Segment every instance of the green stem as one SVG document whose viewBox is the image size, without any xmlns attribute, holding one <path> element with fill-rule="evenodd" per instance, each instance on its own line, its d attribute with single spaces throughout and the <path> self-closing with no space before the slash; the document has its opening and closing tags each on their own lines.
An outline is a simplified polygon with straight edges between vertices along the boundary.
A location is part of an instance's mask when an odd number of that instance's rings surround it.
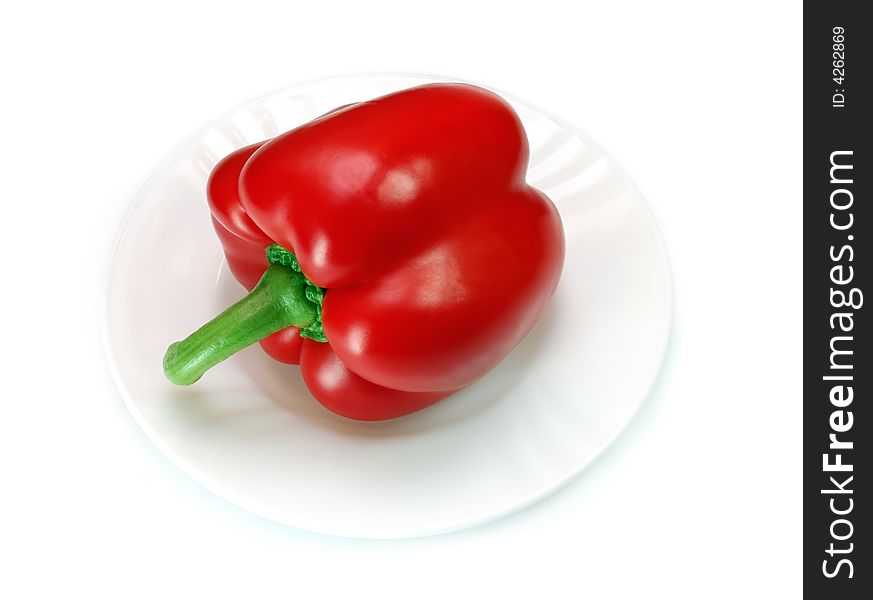
<svg viewBox="0 0 873 600">
<path fill-rule="evenodd" d="M 195 382 L 209 369 L 237 352 L 274 333 L 289 326 L 306 327 L 315 322 L 318 316 L 317 307 L 306 296 L 307 280 L 302 274 L 289 267 L 275 264 L 268 268 L 255 288 L 246 296 L 186 338 L 169 346 L 163 361 L 164 372 L 170 381 L 179 385 L 189 385 Z"/>
</svg>

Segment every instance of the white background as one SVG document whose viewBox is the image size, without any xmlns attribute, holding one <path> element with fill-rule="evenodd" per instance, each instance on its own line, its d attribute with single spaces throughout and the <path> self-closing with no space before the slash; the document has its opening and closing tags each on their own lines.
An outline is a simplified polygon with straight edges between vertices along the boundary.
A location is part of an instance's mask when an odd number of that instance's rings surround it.
<svg viewBox="0 0 873 600">
<path fill-rule="evenodd" d="M 151 2 L 140 6 L 93 2 L 35 3 L 0 10 L 0 173 L 2 177 L 0 275 L 7 284 L 2 301 L 0 438 L 0 597 L 261 598 L 286 597 L 791 598 L 800 595 L 801 521 L 801 14 L 799 2 L 734 2 L 721 11 L 699 2 L 400 2 L 333 2 L 300 4 L 289 2 Z M 636 182 L 660 223 L 673 264 L 676 296 L 674 331 L 663 373 L 641 411 L 617 443 L 569 486 L 522 513 L 464 532 L 416 540 L 376 542 L 331 538 L 283 527 L 244 512 L 190 481 L 151 444 L 130 417 L 112 383 L 99 336 L 104 270 L 114 230 L 135 193 L 162 158 L 205 123 L 248 99 L 305 79 L 372 71 L 411 71 L 459 77 L 507 90 L 571 122 L 605 148 Z"/>
</svg>

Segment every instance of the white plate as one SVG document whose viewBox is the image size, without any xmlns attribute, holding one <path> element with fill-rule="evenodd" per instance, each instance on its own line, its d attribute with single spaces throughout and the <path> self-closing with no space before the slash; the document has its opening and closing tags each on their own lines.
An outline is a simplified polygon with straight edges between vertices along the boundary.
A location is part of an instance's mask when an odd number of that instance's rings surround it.
<svg viewBox="0 0 873 600">
<path fill-rule="evenodd" d="M 150 438 L 181 468 L 204 485 L 238 505 L 276 521 L 319 532 L 355 537 L 393 538 L 425 535 L 468 527 L 515 511 L 549 494 L 580 471 L 616 437 L 643 401 L 660 367 L 669 336 L 672 311 L 672 287 L 667 257 L 655 222 L 633 184 L 598 147 L 566 125 L 505 93 L 524 123 L 532 147 L 528 181 L 546 193 L 559 207 L 567 237 L 567 257 L 560 286 L 547 312 L 528 337 L 492 373 L 463 392 L 409 417 L 378 423 L 354 422 L 328 413 L 309 396 L 295 367 L 275 363 L 255 345 L 217 366 L 192 388 L 175 387 L 164 379 L 161 366 L 166 345 L 192 331 L 244 294 L 230 275 L 211 227 L 204 191 L 208 174 L 217 161 L 235 148 L 276 135 L 338 106 L 429 81 L 434 77 L 381 75 L 338 78 L 298 86 L 255 100 L 213 123 L 171 156 L 141 190 L 118 233 L 109 279 L 105 336 L 114 374 L 126 403 Z"/>
</svg>

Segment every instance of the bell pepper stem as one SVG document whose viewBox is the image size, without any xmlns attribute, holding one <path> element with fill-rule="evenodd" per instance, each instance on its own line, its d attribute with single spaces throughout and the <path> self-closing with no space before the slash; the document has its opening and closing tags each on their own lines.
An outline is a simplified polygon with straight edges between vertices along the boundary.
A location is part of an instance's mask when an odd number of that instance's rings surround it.
<svg viewBox="0 0 873 600">
<path fill-rule="evenodd" d="M 302 274 L 286 266 L 275 264 L 267 268 L 259 282 L 250 293 L 186 338 L 169 346 L 163 360 L 164 373 L 170 381 L 178 385 L 190 385 L 197 381 L 207 370 L 239 351 L 280 330 L 290 326 L 307 327 L 317 319 L 317 307 L 306 296 L 307 280 Z"/>
</svg>

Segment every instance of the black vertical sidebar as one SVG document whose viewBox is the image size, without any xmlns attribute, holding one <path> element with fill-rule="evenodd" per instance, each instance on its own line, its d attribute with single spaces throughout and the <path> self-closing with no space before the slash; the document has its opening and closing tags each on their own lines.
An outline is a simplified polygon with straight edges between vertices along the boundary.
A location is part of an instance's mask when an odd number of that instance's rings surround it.
<svg viewBox="0 0 873 600">
<path fill-rule="evenodd" d="M 873 472 L 869 469 L 873 443 L 873 373 L 871 317 L 872 306 L 870 238 L 873 233 L 873 165 L 870 148 L 873 103 L 867 78 L 873 75 L 873 23 L 860 14 L 866 3 L 810 1 L 804 3 L 803 60 L 803 189 L 804 267 L 803 296 L 804 342 L 803 375 L 804 503 L 803 542 L 804 589 L 809 598 L 873 599 L 873 537 L 870 530 L 873 495 Z"/>
</svg>

